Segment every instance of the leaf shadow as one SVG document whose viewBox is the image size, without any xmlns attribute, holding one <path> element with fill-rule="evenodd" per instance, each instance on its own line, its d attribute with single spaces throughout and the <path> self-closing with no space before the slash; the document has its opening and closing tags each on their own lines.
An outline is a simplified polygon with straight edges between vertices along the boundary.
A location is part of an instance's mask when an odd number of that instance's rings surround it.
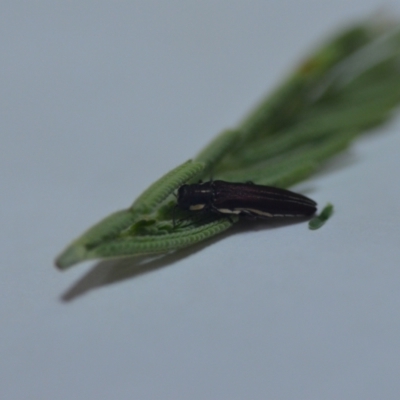
<svg viewBox="0 0 400 400">
<path fill-rule="evenodd" d="M 59 297 L 62 302 L 67 303 L 80 297 L 88 293 L 89 291 L 130 279 L 135 279 L 145 274 L 157 271 L 159 269 L 168 267 L 179 261 L 195 254 L 201 251 L 205 248 L 230 236 L 238 234 L 243 234 L 247 232 L 274 229 L 280 228 L 309 220 L 309 218 L 284 218 L 277 220 L 261 220 L 243 219 L 225 232 L 189 247 L 165 254 L 157 256 L 135 256 L 116 259 L 103 260 L 96 263 L 89 272 L 72 285 L 69 289 Z"/>
</svg>

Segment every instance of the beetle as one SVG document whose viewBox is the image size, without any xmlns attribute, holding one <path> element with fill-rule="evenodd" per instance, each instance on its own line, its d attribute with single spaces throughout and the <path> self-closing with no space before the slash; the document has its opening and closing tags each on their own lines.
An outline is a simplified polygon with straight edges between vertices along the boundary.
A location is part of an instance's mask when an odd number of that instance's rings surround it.
<svg viewBox="0 0 400 400">
<path fill-rule="evenodd" d="M 255 184 L 250 182 L 246 183 L 238 183 L 217 180 L 195 184 L 186 184 L 179 187 L 177 197 L 177 201 L 178 207 L 185 210 L 198 212 L 203 211 L 207 211 L 218 214 L 232 214 L 249 216 L 262 218 L 281 217 L 304 217 L 313 215 L 317 208 L 317 203 L 303 195 L 279 188 Z"/>
</svg>

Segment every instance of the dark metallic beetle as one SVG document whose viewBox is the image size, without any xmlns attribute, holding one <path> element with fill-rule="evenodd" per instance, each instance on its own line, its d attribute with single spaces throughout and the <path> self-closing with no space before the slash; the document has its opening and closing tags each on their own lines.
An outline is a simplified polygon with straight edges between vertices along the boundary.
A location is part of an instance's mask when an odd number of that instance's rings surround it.
<svg viewBox="0 0 400 400">
<path fill-rule="evenodd" d="M 245 215 L 264 218 L 277 217 L 301 217 L 310 216 L 316 212 L 316 202 L 302 195 L 283 189 L 268 186 L 258 185 L 251 183 L 234 183 L 217 180 L 197 184 L 183 185 L 178 189 L 177 203 L 180 208 L 192 211 L 208 211 L 221 214 L 228 214 Z"/>
</svg>

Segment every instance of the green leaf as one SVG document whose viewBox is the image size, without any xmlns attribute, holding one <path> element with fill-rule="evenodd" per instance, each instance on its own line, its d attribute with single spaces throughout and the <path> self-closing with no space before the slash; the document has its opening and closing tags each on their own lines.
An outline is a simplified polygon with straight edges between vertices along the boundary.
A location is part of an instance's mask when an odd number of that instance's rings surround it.
<svg viewBox="0 0 400 400">
<path fill-rule="evenodd" d="M 307 178 L 333 156 L 346 149 L 357 136 L 389 119 L 400 102 L 400 25 L 384 24 L 369 19 L 340 32 L 324 43 L 312 54 L 305 59 L 273 93 L 265 98 L 236 128 L 222 132 L 192 161 L 188 161 L 169 172 L 149 187 L 128 209 L 119 211 L 102 220 L 87 231 L 66 248 L 56 260 L 56 265 L 65 268 L 87 259 L 170 252 L 193 244 L 214 236 L 227 229 L 239 220 L 235 214 L 229 218 L 214 214 L 197 214 L 178 210 L 173 193 L 185 182 L 193 182 L 198 178 L 206 179 L 212 174 L 214 178 L 240 182 L 250 181 L 271 186 L 288 187 Z M 318 229 L 333 212 L 333 206 L 327 205 L 319 216 L 310 221 L 310 229 Z"/>
<path fill-rule="evenodd" d="M 185 163 L 172 170 L 158 180 L 140 195 L 131 206 L 131 210 L 137 213 L 150 213 L 156 210 L 159 205 L 177 188 L 187 181 L 200 174 L 203 170 L 205 166 L 205 163 L 197 161 L 195 162 L 190 160 Z"/>
<path fill-rule="evenodd" d="M 333 205 L 329 203 L 328 203 L 321 212 L 321 213 L 313 218 L 309 221 L 309 229 L 314 230 L 316 230 L 322 227 L 329 218 L 333 215 L 334 209 Z"/>
</svg>

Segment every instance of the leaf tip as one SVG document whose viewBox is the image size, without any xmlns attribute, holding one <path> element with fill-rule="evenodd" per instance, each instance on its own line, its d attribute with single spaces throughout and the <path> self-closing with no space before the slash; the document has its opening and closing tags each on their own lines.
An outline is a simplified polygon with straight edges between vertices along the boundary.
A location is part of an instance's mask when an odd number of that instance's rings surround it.
<svg viewBox="0 0 400 400">
<path fill-rule="evenodd" d="M 55 260 L 55 266 L 60 270 L 64 270 L 73 265 L 77 263 L 86 259 L 87 257 L 87 252 L 84 246 L 76 244 L 72 244 L 72 245 L 66 248 Z"/>
</svg>

